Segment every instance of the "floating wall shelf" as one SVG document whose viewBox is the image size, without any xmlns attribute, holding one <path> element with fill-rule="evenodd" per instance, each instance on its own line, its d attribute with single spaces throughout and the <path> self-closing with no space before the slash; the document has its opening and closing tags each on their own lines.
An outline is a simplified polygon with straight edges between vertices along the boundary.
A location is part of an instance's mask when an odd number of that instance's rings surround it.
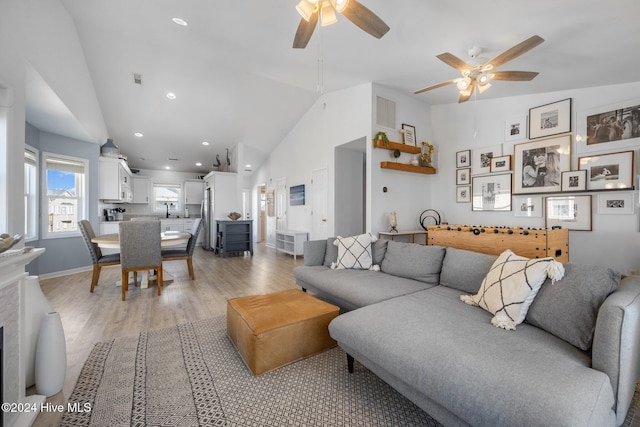
<svg viewBox="0 0 640 427">
<path fill-rule="evenodd" d="M 394 142 L 390 142 L 386 145 L 380 141 L 376 141 L 376 147 L 393 151 L 397 149 L 399 151 L 411 154 L 421 154 L 421 147 L 398 143 Z"/>
<path fill-rule="evenodd" d="M 427 174 L 436 174 L 436 169 L 431 167 L 413 166 L 415 165 L 401 163 L 391 162 L 381 162 L 381 168 L 390 169 L 408 172 Z"/>
</svg>

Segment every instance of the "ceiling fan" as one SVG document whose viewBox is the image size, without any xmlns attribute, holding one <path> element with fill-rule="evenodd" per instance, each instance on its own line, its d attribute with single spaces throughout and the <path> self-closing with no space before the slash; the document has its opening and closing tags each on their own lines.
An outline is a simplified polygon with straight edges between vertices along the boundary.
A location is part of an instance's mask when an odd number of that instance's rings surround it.
<svg viewBox="0 0 640 427">
<path fill-rule="evenodd" d="M 538 75 L 538 72 L 520 71 L 492 71 L 497 67 L 516 58 L 537 46 L 545 40 L 540 37 L 535 35 L 505 51 L 494 58 L 481 64 L 473 65 L 468 64 L 451 53 L 447 52 L 436 56 L 442 61 L 461 72 L 462 77 L 454 79 L 421 89 L 415 91 L 414 94 L 418 94 L 455 83 L 456 84 L 460 94 L 458 102 L 461 103 L 467 101 L 476 89 L 481 93 L 490 87 L 492 80 L 515 81 L 530 81 Z M 481 51 L 480 47 L 473 47 L 469 49 L 469 55 L 473 58 L 477 58 Z"/>
<path fill-rule="evenodd" d="M 367 8 L 355 0 L 301 0 L 296 7 L 296 9 L 302 17 L 296 32 L 293 44 L 293 48 L 305 48 L 310 39 L 319 20 L 322 27 L 337 23 L 337 12 L 343 15 L 353 23 L 369 34 L 379 39 L 387 33 L 390 29 L 385 22 Z"/>
</svg>

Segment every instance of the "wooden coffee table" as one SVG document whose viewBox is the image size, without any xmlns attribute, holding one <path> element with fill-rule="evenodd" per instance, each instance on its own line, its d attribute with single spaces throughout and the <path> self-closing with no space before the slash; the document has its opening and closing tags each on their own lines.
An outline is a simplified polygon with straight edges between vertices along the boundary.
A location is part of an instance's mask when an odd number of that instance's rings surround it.
<svg viewBox="0 0 640 427">
<path fill-rule="evenodd" d="M 339 315 L 339 307 L 325 302 L 297 289 L 292 289 L 264 295 L 247 296 L 229 299 L 227 303 L 227 334 L 246 364 L 256 377 L 283 366 L 332 348 L 337 344 L 329 335 L 328 324 Z"/>
</svg>

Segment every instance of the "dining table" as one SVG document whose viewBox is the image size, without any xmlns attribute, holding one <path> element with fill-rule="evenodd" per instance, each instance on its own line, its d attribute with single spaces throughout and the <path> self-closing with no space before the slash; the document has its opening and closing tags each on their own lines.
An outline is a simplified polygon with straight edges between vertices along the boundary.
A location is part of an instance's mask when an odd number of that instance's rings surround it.
<svg viewBox="0 0 640 427">
<path fill-rule="evenodd" d="M 186 245 L 191 237 L 191 233 L 183 231 L 166 231 L 161 233 L 161 248 L 168 248 L 178 246 Z M 96 243 L 102 249 L 120 249 L 119 233 L 110 233 L 95 236 L 91 240 L 92 243 Z M 148 272 L 142 272 L 141 283 L 140 287 L 143 289 L 148 288 L 149 279 L 153 279 L 155 275 L 149 275 Z M 163 281 L 173 280 L 173 278 L 170 274 L 163 270 Z M 121 279 L 116 282 L 116 286 L 122 286 Z"/>
</svg>

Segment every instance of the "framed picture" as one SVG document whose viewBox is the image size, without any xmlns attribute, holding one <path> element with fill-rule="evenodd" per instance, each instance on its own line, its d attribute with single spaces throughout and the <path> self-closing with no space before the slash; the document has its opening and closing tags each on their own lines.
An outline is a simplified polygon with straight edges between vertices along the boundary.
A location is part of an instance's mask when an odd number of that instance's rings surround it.
<svg viewBox="0 0 640 427">
<path fill-rule="evenodd" d="M 473 175 L 480 174 L 490 173 L 491 159 L 502 155 L 502 145 L 494 145 L 496 146 L 487 147 L 473 150 L 472 165 L 472 171 Z"/>
<path fill-rule="evenodd" d="M 466 185 L 470 184 L 470 180 L 471 170 L 470 168 L 465 168 L 463 169 L 457 169 L 456 172 L 456 185 Z"/>
<path fill-rule="evenodd" d="M 590 231 L 592 227 L 591 223 L 592 201 L 591 195 L 582 195 L 578 196 L 570 196 L 546 197 L 545 224 L 545 228 L 559 227 L 571 230 Z"/>
<path fill-rule="evenodd" d="M 402 127 L 404 143 L 410 145 L 417 146 L 416 139 L 416 134 L 415 127 L 411 125 L 406 124 L 402 124 Z"/>
<path fill-rule="evenodd" d="M 541 218 L 543 210 L 542 196 L 532 196 L 515 196 L 512 198 L 513 212 L 514 216 L 519 217 L 530 217 Z"/>
<path fill-rule="evenodd" d="M 579 153 L 617 150 L 635 147 L 640 143 L 640 98 L 595 108 L 577 113 L 577 124 L 576 147 Z"/>
<path fill-rule="evenodd" d="M 607 193 L 598 194 L 597 207 L 598 214 L 634 214 L 634 192 L 613 192 Z"/>
<path fill-rule="evenodd" d="M 456 187 L 456 202 L 459 203 L 469 203 L 471 200 L 471 187 L 469 186 L 459 186 L 461 187 Z"/>
<path fill-rule="evenodd" d="M 290 187 L 290 206 L 296 206 L 305 205 L 305 184 L 293 186 Z"/>
<path fill-rule="evenodd" d="M 579 169 L 587 171 L 588 181 L 587 179 L 587 190 L 603 190 L 634 189 L 633 175 L 634 167 L 634 151 L 626 151 L 624 152 L 579 157 L 578 161 Z"/>
<path fill-rule="evenodd" d="M 527 134 L 526 116 L 522 117 L 518 117 L 509 119 L 505 121 L 504 130 L 504 139 L 506 142 L 511 141 L 521 140 L 526 138 Z"/>
<path fill-rule="evenodd" d="M 518 144 L 514 145 L 514 194 L 560 192 L 561 188 L 561 173 L 570 169 L 570 155 L 571 135 L 561 136 Z"/>
<path fill-rule="evenodd" d="M 480 176 L 472 176 L 472 211 L 511 211 L 511 174 L 506 174 L 500 174 Z"/>
<path fill-rule="evenodd" d="M 463 150 L 465 151 L 460 151 L 456 153 L 456 168 L 470 167 L 471 163 L 471 151 L 469 150 Z"/>
<path fill-rule="evenodd" d="M 571 132 L 571 98 L 529 109 L 529 121 L 528 125 L 529 139 L 534 139 Z"/>
<path fill-rule="evenodd" d="M 575 171 L 568 171 L 562 172 L 561 187 L 561 191 L 566 192 L 585 191 L 587 182 L 587 170 L 577 170 Z"/>
<path fill-rule="evenodd" d="M 511 155 L 504 155 L 506 156 L 493 157 L 491 158 L 490 167 L 490 172 L 494 173 L 495 172 L 504 172 L 511 171 Z"/>
</svg>

